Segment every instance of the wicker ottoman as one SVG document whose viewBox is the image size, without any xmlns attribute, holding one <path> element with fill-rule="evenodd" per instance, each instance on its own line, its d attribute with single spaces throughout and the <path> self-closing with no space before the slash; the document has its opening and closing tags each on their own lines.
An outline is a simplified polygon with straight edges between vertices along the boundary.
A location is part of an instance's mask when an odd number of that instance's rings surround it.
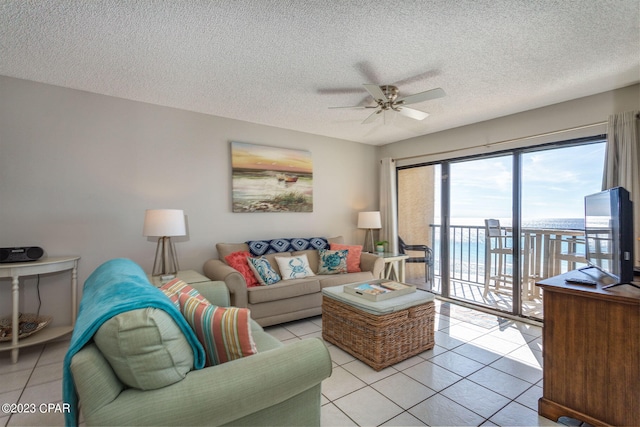
<svg viewBox="0 0 640 427">
<path fill-rule="evenodd" d="M 434 347 L 434 295 L 422 291 L 379 302 L 373 302 L 342 292 L 343 285 L 323 289 L 322 318 L 322 331 L 323 339 L 341 348 L 378 371 Z"/>
</svg>

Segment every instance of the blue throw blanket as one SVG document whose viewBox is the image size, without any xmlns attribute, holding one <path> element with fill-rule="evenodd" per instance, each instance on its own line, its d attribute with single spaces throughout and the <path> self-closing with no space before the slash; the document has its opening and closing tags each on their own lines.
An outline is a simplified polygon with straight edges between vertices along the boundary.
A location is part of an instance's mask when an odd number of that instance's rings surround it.
<svg viewBox="0 0 640 427">
<path fill-rule="evenodd" d="M 144 271 L 133 261 L 126 259 L 113 259 L 103 264 L 95 270 L 85 282 L 77 320 L 72 335 L 69 349 L 64 359 L 63 372 L 63 402 L 70 404 L 70 412 L 65 414 L 65 425 L 70 426 L 76 426 L 78 421 L 78 398 L 70 369 L 72 357 L 86 344 L 92 340 L 94 335 L 104 322 L 121 313 L 137 309 L 150 307 L 164 310 L 174 319 L 193 348 L 195 369 L 203 368 L 205 361 L 204 350 L 193 331 L 180 312 L 164 293 L 150 284 Z"/>
</svg>

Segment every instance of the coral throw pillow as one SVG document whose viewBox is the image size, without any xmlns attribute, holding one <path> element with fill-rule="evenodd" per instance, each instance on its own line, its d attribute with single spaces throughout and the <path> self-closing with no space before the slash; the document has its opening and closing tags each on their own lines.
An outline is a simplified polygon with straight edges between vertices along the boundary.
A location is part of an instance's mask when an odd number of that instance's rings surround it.
<svg viewBox="0 0 640 427">
<path fill-rule="evenodd" d="M 253 272 L 248 263 L 247 258 L 251 256 L 248 251 L 239 251 L 228 255 L 224 258 L 228 265 L 240 272 L 246 281 L 247 287 L 261 286 L 257 279 Z"/>
<path fill-rule="evenodd" d="M 351 273 L 354 272 L 361 272 L 360 264 L 362 251 L 363 247 L 360 245 L 348 245 L 332 243 L 331 242 L 330 247 L 331 250 L 348 250 L 347 261 L 347 272 Z"/>
<path fill-rule="evenodd" d="M 202 301 L 207 301 L 197 290 L 190 286 L 182 280 L 177 278 L 170 281 L 163 285 L 159 288 L 174 304 L 179 309 L 179 295 L 183 293 L 196 298 Z"/>
<path fill-rule="evenodd" d="M 248 308 L 226 307 L 219 307 L 182 293 L 179 298 L 180 310 L 194 331 L 205 350 L 206 358 L 206 366 L 216 365 L 258 353 L 252 337 L 250 323 L 250 312 Z"/>
</svg>

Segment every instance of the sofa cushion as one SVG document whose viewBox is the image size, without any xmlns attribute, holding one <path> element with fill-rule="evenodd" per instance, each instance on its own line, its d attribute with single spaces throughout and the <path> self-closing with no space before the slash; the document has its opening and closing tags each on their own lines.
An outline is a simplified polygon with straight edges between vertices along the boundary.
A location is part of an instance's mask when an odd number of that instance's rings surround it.
<svg viewBox="0 0 640 427">
<path fill-rule="evenodd" d="M 181 294 L 179 298 L 181 311 L 194 330 L 205 350 L 206 356 L 206 366 L 216 365 L 251 355 L 257 352 L 251 331 L 251 322 L 249 309 L 233 307 L 219 307 L 185 294 Z"/>
<path fill-rule="evenodd" d="M 125 312 L 115 316 L 103 323 L 94 336 L 94 341 L 120 381 L 130 387 L 145 390 L 158 389 L 182 380 L 194 366 L 194 356 L 190 345 L 175 321 L 163 310 L 155 308 L 145 308 Z"/>
<path fill-rule="evenodd" d="M 254 240 L 246 242 L 249 248 L 250 253 L 254 256 L 260 256 L 272 253 L 279 253 L 312 249 L 319 249 L 328 247 L 329 243 L 326 238 L 318 237 L 313 237 L 311 238 L 281 238 L 269 240 Z"/>
<path fill-rule="evenodd" d="M 348 250 L 334 250 L 320 249 L 318 252 L 320 261 L 319 263 L 318 274 L 324 275 L 329 274 L 340 274 L 347 273 L 347 262 Z"/>
<path fill-rule="evenodd" d="M 303 254 L 298 256 L 278 257 L 276 256 L 275 258 L 281 273 L 282 280 L 288 280 L 302 278 L 310 276 L 315 276 L 314 272 L 311 269 L 306 254 Z"/>
<path fill-rule="evenodd" d="M 309 265 L 312 271 L 317 274 L 318 268 L 319 257 L 318 256 L 318 250 L 312 250 L 294 251 L 289 254 L 292 256 L 297 256 L 306 255 Z"/>
<path fill-rule="evenodd" d="M 347 245 L 335 243 L 331 243 L 330 246 L 331 250 L 348 250 L 347 261 L 347 271 L 350 273 L 357 272 L 361 272 L 360 264 L 361 260 L 361 256 L 363 248 L 361 245 Z"/>
<path fill-rule="evenodd" d="M 278 300 L 282 300 L 308 294 L 318 293 L 321 289 L 318 276 L 282 281 L 275 284 L 268 286 L 255 287 L 248 290 L 248 302 L 252 304 L 257 304 L 270 301 Z"/>
<path fill-rule="evenodd" d="M 286 257 L 291 256 L 291 253 L 287 252 L 285 253 L 276 253 L 268 254 L 262 257 L 268 260 L 275 272 L 282 276 L 279 266 L 276 260 L 276 257 Z"/>
<path fill-rule="evenodd" d="M 276 283 L 280 281 L 281 277 L 273 268 L 270 262 L 264 257 L 258 258 L 247 258 L 250 267 L 253 271 L 257 279 L 261 285 L 271 285 Z"/>
<path fill-rule="evenodd" d="M 250 324 L 251 328 L 252 337 L 256 346 L 257 352 L 262 352 L 282 347 L 285 345 L 272 335 L 265 332 L 263 328 L 254 320 L 251 320 Z M 253 316 L 253 311 L 251 313 Z"/>
<path fill-rule="evenodd" d="M 253 271 L 250 267 L 247 258 L 251 257 L 249 251 L 239 251 L 228 255 L 224 258 L 227 264 L 238 271 L 244 278 L 248 287 L 259 286 L 260 284 L 255 275 Z"/>
</svg>

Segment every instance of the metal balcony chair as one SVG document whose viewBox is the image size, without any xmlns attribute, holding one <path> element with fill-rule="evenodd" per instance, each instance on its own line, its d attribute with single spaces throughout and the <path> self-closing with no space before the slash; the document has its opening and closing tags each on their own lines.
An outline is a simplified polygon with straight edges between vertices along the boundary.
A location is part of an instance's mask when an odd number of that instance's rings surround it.
<svg viewBox="0 0 640 427">
<path fill-rule="evenodd" d="M 424 256 L 410 257 L 404 261 L 407 263 L 425 263 L 425 283 L 433 285 L 434 274 L 433 263 L 433 252 L 431 248 L 426 245 L 408 245 L 399 237 L 399 251 L 401 254 L 410 255 L 405 252 L 408 251 L 423 252 Z"/>
<path fill-rule="evenodd" d="M 507 273 L 507 256 L 513 256 L 513 242 L 512 235 L 503 231 L 498 219 L 485 219 L 485 280 L 483 297 L 486 297 L 490 287 L 490 283 L 493 279 L 496 292 L 503 290 L 510 290 L 513 282 L 512 276 Z"/>
</svg>

